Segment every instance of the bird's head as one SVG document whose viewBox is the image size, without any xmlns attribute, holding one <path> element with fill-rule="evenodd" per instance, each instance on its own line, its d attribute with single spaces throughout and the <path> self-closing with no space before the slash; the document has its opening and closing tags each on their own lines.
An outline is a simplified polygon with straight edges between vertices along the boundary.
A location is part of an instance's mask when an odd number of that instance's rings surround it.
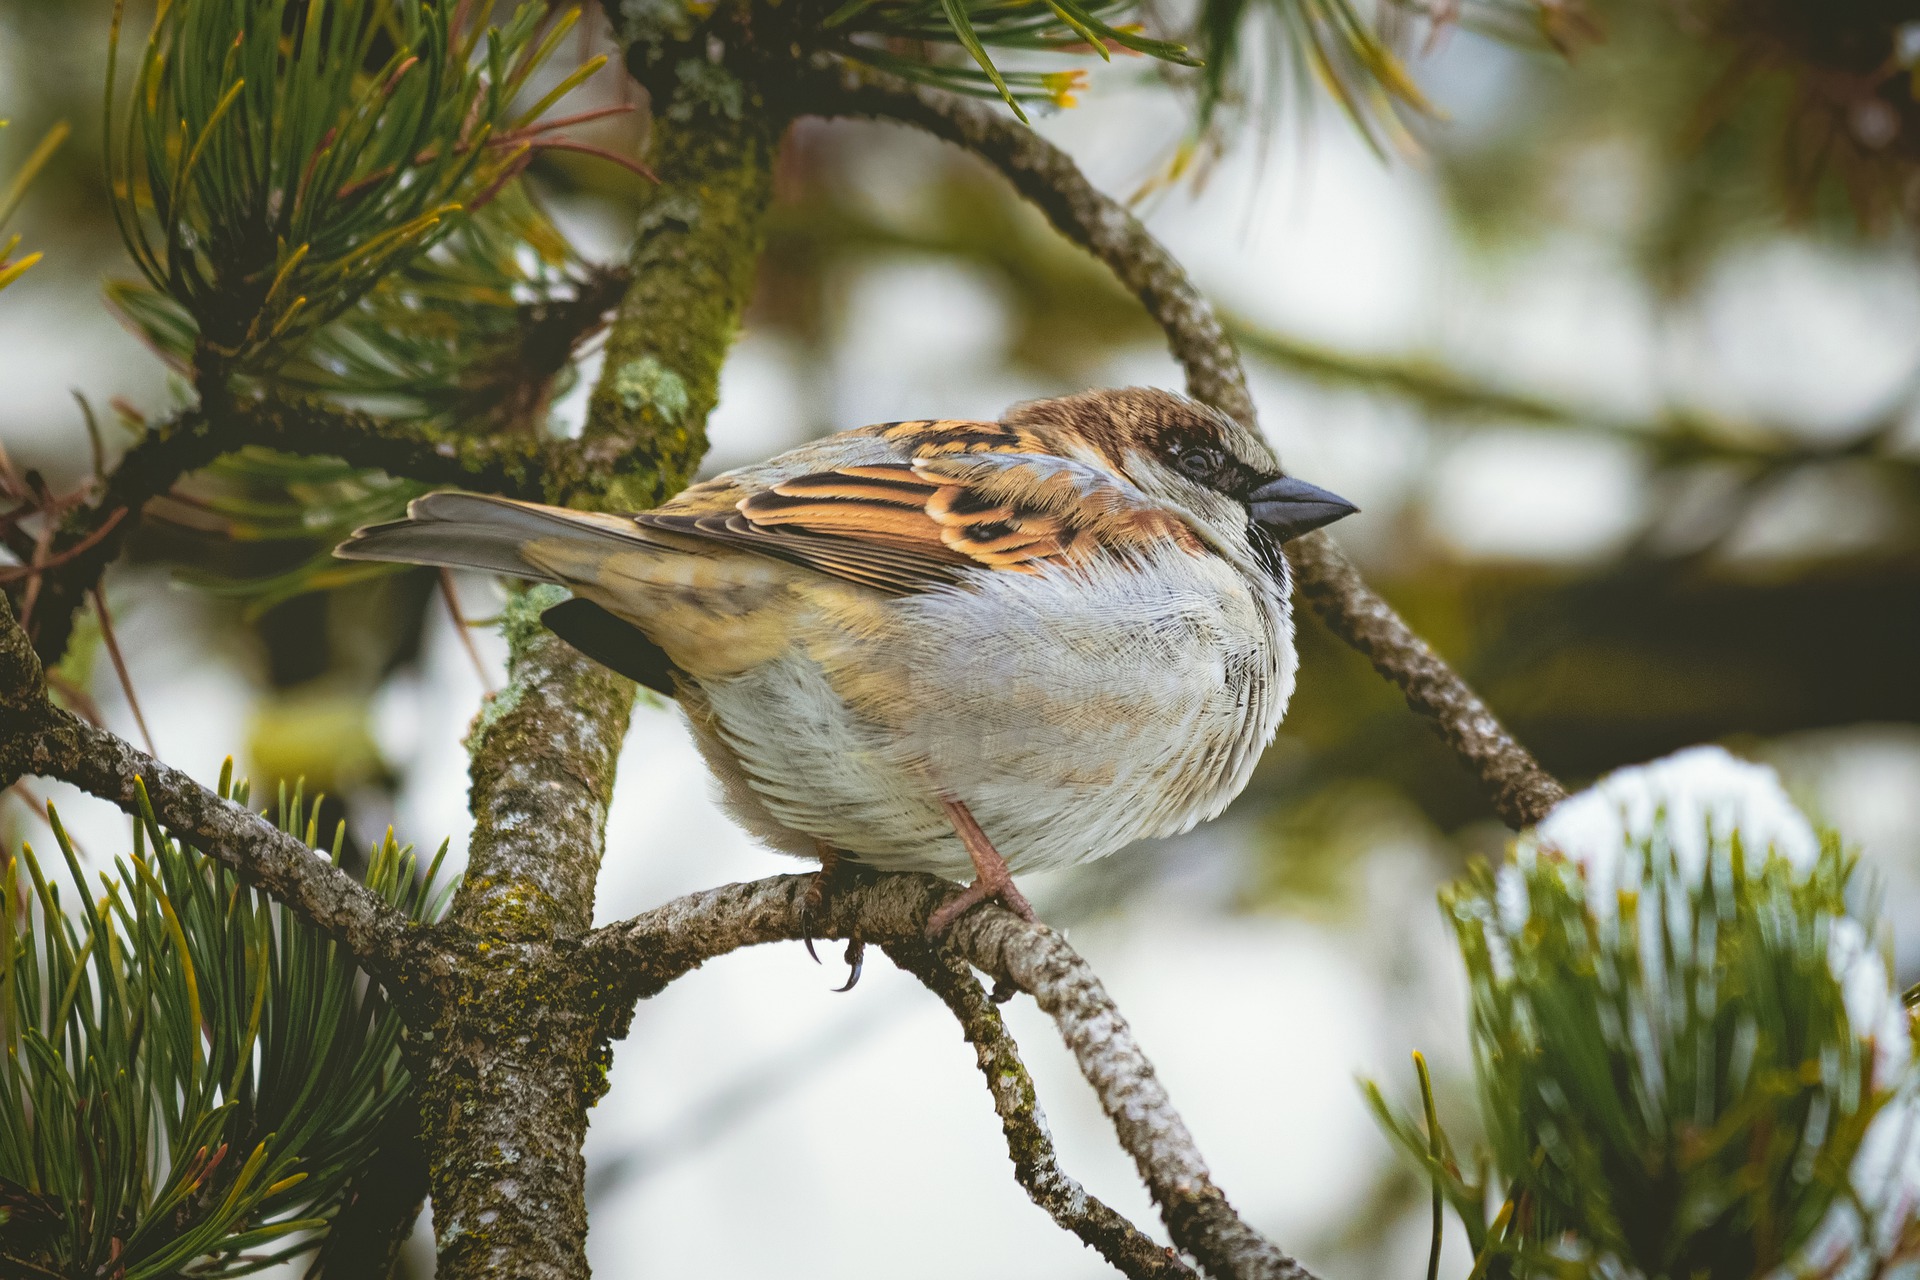
<svg viewBox="0 0 1920 1280">
<path fill-rule="evenodd" d="M 1228 416 L 1182 396 L 1150 387 L 1095 391 L 1017 405 L 1005 416 L 1008 423 L 1034 432 L 1058 450 L 1121 475 L 1153 499 L 1190 516 L 1197 530 L 1223 549 L 1249 554 L 1276 574 L 1283 574 L 1277 551 L 1280 544 L 1357 512 L 1356 505 L 1326 490 L 1284 474 L 1274 453 L 1256 433 Z"/>
</svg>

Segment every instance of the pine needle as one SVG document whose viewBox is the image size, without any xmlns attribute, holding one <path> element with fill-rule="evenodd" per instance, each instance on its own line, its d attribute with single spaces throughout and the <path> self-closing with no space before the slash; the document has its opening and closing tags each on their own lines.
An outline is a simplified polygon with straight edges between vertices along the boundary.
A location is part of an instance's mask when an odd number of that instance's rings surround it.
<svg viewBox="0 0 1920 1280">
<path fill-rule="evenodd" d="M 119 645 L 117 641 L 109 610 L 100 587 L 96 584 L 89 592 L 101 629 L 102 638 L 149 755 L 159 759 L 159 754 L 139 702 Z"/>
</svg>

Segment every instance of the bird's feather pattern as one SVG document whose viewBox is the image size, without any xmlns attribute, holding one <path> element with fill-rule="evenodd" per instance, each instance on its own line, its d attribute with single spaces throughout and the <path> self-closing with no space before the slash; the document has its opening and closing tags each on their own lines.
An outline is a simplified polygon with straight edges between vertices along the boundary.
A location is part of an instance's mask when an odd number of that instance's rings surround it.
<svg viewBox="0 0 1920 1280">
<path fill-rule="evenodd" d="M 1032 574 L 1050 566 L 1083 565 L 1102 555 L 1135 555 L 1166 541 L 1199 555 L 1202 543 L 1185 522 L 1125 481 L 1084 461 L 1043 452 L 1034 435 L 999 423 L 945 420 L 892 424 L 834 437 L 837 464 L 799 474 L 760 475 L 757 468 L 729 474 L 692 489 L 662 508 L 633 516 L 640 526 L 729 543 L 897 595 L 957 582 L 975 568 Z M 858 447 L 868 440 L 880 449 Z"/>
<path fill-rule="evenodd" d="M 1240 425 L 1161 391 L 1099 392 L 1016 407 L 1003 421 L 917 420 L 850 430 L 697 484 L 651 512 L 595 515 L 471 495 L 437 493 L 415 501 L 408 520 L 363 531 L 339 550 L 345 557 L 475 565 L 566 584 L 579 598 L 551 615 L 558 631 L 607 664 L 674 691 L 735 815 L 769 845 L 810 857 L 824 844 L 875 867 L 963 874 L 972 864 L 947 808 L 959 802 L 1016 871 L 1095 859 L 1138 837 L 1171 833 L 1219 811 L 1243 786 L 1284 711 L 1296 667 L 1284 560 L 1261 553 L 1247 495 L 1278 473 L 1269 450 Z M 1197 449 L 1221 465 L 1201 477 L 1179 461 Z"/>
</svg>

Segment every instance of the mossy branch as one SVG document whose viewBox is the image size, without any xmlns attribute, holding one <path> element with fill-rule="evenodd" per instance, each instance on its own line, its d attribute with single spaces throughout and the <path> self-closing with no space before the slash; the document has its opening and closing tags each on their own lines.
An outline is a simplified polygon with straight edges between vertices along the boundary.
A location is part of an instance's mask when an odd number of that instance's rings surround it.
<svg viewBox="0 0 1920 1280">
<path fill-rule="evenodd" d="M 588 1109 L 604 1087 L 607 1053 L 596 989 L 555 955 L 589 926 L 615 772 L 635 694 L 635 685 L 575 651 L 539 623 L 544 591 L 518 592 L 508 608 L 509 681 L 471 735 L 470 803 L 476 822 L 468 870 L 450 919 L 474 950 L 445 984 L 423 1082 L 422 1117 L 439 1238 L 437 1273 L 444 1280 L 501 1275 L 568 1280 L 586 1273 L 585 1167 L 581 1155 Z M 645 196 L 629 261 L 630 284 L 609 333 L 602 376 L 590 399 L 586 430 L 565 456 L 595 483 L 548 496 L 574 505 L 634 509 L 655 504 L 685 486 L 706 449 L 705 420 L 718 398 L 719 373 L 752 287 L 771 190 L 773 153 L 782 122 L 740 84 L 738 96 L 659 106 L 651 159 L 660 182 Z"/>
</svg>

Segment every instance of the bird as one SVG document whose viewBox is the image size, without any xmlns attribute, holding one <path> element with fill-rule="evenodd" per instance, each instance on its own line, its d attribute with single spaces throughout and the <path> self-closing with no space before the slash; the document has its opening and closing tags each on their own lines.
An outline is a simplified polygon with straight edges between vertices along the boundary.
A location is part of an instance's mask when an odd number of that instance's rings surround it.
<svg viewBox="0 0 1920 1280">
<path fill-rule="evenodd" d="M 1358 511 L 1353 502 L 1286 474 L 1260 435 L 1227 415 L 1166 390 L 1126 387 L 1023 402 L 996 420 L 901 420 L 841 432 L 695 484 L 656 508 L 627 515 L 577 510 L 455 490 L 413 499 L 405 519 L 359 529 L 334 552 L 342 558 L 482 569 L 561 586 L 573 594 L 541 615 L 549 629 L 591 658 L 676 700 L 734 818 L 770 848 L 821 862 L 810 903 L 842 863 L 973 880 L 932 912 L 930 937 L 987 899 L 1034 920 L 1014 874 L 1087 863 L 1142 838 L 1177 834 L 1219 814 L 1244 787 L 1284 716 L 1298 669 L 1284 542 Z"/>
</svg>

